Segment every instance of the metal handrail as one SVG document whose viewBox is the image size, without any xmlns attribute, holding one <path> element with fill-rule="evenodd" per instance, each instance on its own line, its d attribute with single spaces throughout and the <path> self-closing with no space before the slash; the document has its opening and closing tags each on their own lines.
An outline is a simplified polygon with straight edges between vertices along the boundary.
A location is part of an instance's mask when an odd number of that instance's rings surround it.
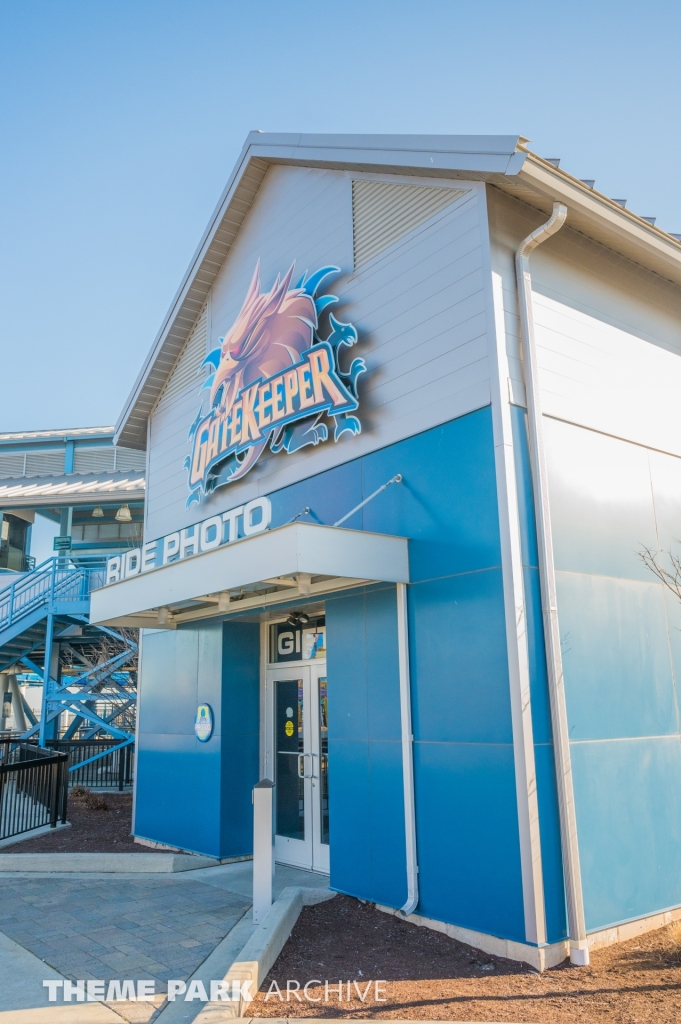
<svg viewBox="0 0 681 1024">
<path fill-rule="evenodd" d="M 34 570 L 0 591 L 0 629 L 8 628 L 13 622 L 39 607 L 56 601 L 84 601 L 88 599 L 91 591 L 103 582 L 104 566 L 100 559 L 94 566 L 64 566 L 61 559 L 52 556 Z"/>
<path fill-rule="evenodd" d="M 21 744 L 13 751 L 17 756 L 12 762 L 0 765 L 0 838 L 5 839 L 48 824 L 54 828 L 60 820 L 66 822 L 68 792 L 68 755 L 60 752 L 55 753 L 29 744 Z"/>
</svg>

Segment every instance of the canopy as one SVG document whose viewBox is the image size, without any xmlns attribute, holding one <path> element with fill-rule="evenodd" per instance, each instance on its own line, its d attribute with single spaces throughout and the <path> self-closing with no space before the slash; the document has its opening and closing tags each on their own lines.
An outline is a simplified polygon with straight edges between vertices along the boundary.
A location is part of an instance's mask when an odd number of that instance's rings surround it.
<svg viewBox="0 0 681 1024">
<path fill-rule="evenodd" d="M 144 573 L 106 586 L 92 593 L 90 623 L 147 628 L 173 628 L 193 621 L 322 595 L 362 584 L 380 582 L 409 583 L 408 538 L 306 523 L 292 523 Z"/>
</svg>

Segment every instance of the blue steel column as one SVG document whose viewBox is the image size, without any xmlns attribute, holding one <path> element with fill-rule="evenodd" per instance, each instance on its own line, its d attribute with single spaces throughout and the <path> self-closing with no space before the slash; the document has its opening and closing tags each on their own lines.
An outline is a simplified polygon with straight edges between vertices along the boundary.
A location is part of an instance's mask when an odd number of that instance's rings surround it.
<svg viewBox="0 0 681 1024">
<path fill-rule="evenodd" d="M 44 746 L 47 735 L 47 726 L 49 692 L 51 692 L 50 677 L 50 672 L 52 657 L 54 617 L 51 607 L 46 620 L 45 651 L 43 677 L 43 687 L 39 737 L 40 746 Z"/>
</svg>

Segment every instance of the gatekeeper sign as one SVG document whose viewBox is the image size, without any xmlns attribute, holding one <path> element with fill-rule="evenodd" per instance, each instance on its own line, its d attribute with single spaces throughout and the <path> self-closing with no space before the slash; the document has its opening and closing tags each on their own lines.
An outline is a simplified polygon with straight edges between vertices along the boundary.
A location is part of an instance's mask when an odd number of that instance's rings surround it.
<svg viewBox="0 0 681 1024">
<path fill-rule="evenodd" d="M 360 420 L 353 414 L 358 407 L 357 379 L 367 369 L 363 358 L 353 359 L 346 373 L 339 365 L 339 350 L 357 344 L 357 329 L 329 315 L 330 332 L 324 340 L 317 335 L 320 313 L 339 299 L 331 295 L 315 296 L 325 278 L 341 271 L 336 267 L 324 267 L 292 286 L 293 264 L 281 282 L 278 277 L 269 293 L 261 293 L 258 263 L 241 311 L 229 332 L 203 362 L 214 370 L 201 389 L 209 391 L 209 412 L 203 413 L 203 401 L 189 434 L 193 449 L 185 461 L 189 486 L 188 507 L 218 487 L 242 478 L 251 470 L 268 445 L 271 451 L 292 453 L 307 445 L 315 445 L 328 439 L 329 431 L 325 418 L 333 420 L 335 442 L 347 431 L 354 435 L 361 432 Z"/>
</svg>

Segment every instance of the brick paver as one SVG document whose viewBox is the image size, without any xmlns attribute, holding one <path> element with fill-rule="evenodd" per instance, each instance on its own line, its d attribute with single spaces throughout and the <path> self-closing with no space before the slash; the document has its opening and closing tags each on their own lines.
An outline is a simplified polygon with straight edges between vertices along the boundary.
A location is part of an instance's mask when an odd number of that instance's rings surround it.
<svg viewBox="0 0 681 1024">
<path fill-rule="evenodd" d="M 2 878 L 3 895 L 0 904 L 0 930 L 64 975 L 73 979 L 156 979 L 157 991 L 164 990 L 168 978 L 187 979 L 243 915 L 249 904 L 245 897 L 183 875 L 128 878 L 75 878 L 62 875 L 52 878 Z"/>
</svg>

